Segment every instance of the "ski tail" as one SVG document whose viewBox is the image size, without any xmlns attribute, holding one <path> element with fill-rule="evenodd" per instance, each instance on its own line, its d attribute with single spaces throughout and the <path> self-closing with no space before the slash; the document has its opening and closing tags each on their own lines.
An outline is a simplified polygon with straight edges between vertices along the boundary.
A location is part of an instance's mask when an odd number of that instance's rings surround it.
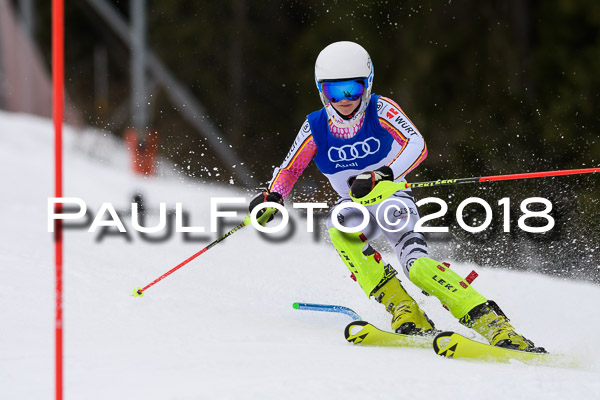
<svg viewBox="0 0 600 400">
<path fill-rule="evenodd" d="M 558 367 L 577 367 L 576 361 L 571 357 L 561 354 L 555 354 L 539 352 L 530 352 L 505 348 L 491 345 L 472 340 L 454 332 L 447 331 L 439 334 L 433 339 L 433 348 L 436 354 L 447 358 L 460 359 L 468 359 L 481 361 L 506 362 L 506 363 L 516 361 L 531 365 L 538 365 Z"/>
</svg>

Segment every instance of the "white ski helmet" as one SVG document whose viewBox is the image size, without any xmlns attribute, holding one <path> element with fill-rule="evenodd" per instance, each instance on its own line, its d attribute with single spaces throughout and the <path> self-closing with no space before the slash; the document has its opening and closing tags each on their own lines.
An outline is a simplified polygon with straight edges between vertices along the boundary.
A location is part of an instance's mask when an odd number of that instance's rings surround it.
<svg viewBox="0 0 600 400">
<path fill-rule="evenodd" d="M 324 81 L 336 81 L 348 79 L 363 79 L 365 89 L 362 96 L 361 107 L 355 115 L 362 114 L 368 105 L 371 93 L 374 73 L 373 65 L 370 57 L 368 53 L 363 47 L 356 43 L 348 41 L 341 41 L 330 44 L 321 51 L 317 58 L 315 65 L 315 80 L 323 105 L 327 106 L 330 102 L 323 92 L 321 83 Z M 326 107 L 329 113 L 331 107 Z"/>
</svg>

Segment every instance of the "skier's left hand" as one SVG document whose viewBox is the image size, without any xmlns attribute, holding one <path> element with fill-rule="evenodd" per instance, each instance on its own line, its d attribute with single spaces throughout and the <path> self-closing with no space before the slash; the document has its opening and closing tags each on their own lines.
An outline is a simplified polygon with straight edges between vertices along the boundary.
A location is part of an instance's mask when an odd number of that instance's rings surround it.
<svg viewBox="0 0 600 400">
<path fill-rule="evenodd" d="M 388 166 L 383 166 L 374 171 L 367 171 L 357 175 L 351 184 L 351 192 L 353 197 L 357 198 L 361 198 L 367 195 L 374 189 L 377 183 L 385 180 L 390 181 L 394 181 L 394 175 L 392 169 Z"/>
<path fill-rule="evenodd" d="M 272 192 L 264 191 L 258 195 L 250 202 L 249 209 L 250 213 L 257 206 L 265 202 L 274 202 L 283 205 L 283 198 L 280 194 L 276 192 Z M 271 214 L 267 221 L 265 221 L 260 225 L 264 225 L 263 226 L 267 223 L 273 220 L 277 210 L 274 210 Z M 257 214 L 257 220 L 261 217 L 265 211 L 265 209 L 261 209 Z"/>
</svg>

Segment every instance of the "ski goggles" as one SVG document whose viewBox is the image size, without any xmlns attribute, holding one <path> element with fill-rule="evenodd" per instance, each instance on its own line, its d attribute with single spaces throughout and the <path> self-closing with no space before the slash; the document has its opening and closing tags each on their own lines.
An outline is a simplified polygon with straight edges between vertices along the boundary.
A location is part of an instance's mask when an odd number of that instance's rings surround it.
<svg viewBox="0 0 600 400">
<path fill-rule="evenodd" d="M 364 79 L 351 79 L 353 80 L 331 81 L 327 81 L 321 82 L 321 88 L 324 95 L 330 102 L 335 103 L 345 99 L 352 101 L 360 99 L 363 94 L 365 88 L 364 83 Z"/>
</svg>

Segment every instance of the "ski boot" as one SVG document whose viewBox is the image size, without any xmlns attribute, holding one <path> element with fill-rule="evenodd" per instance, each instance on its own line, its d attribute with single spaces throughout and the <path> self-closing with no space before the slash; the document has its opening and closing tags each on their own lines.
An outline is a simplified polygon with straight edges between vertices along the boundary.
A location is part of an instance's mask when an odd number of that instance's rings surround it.
<svg viewBox="0 0 600 400">
<path fill-rule="evenodd" d="M 545 352 L 544 348 L 536 348 L 533 343 L 517 333 L 505 315 L 493 301 L 489 301 L 456 273 L 449 268 L 427 257 L 423 257 L 416 260 L 412 265 L 409 274 L 411 281 L 425 292 L 438 298 L 441 302 L 461 324 L 473 329 L 487 339 L 491 345 L 530 352 Z"/>
<path fill-rule="evenodd" d="M 476 331 L 488 340 L 491 345 L 511 349 L 531 352 L 546 353 L 545 349 L 541 347 L 535 347 L 534 343 L 516 332 L 514 327 L 508 322 L 510 321 L 494 301 L 488 301 L 474 308 L 462 318 L 460 319 L 460 323 Z"/>
<path fill-rule="evenodd" d="M 396 277 L 397 272 L 390 264 L 386 264 L 382 259 L 381 255 L 368 244 L 365 236 L 361 233 L 344 233 L 335 228 L 330 228 L 329 232 L 332 242 L 342 260 L 352 274 L 353 279 L 355 279 L 368 297 L 374 296 L 377 301 L 385 305 L 388 312 L 393 315 L 392 324 L 392 329 L 398 333 L 409 334 L 418 334 L 430 331 L 433 333 L 433 325 L 416 303 L 404 289 Z"/>
<path fill-rule="evenodd" d="M 386 310 L 392 315 L 391 327 L 397 333 L 412 335 L 432 334 L 435 332 L 433 323 L 421 309 L 414 300 L 405 290 L 397 277 L 392 277 L 379 288 L 374 290 L 373 295 L 376 301 L 386 306 Z"/>
</svg>

